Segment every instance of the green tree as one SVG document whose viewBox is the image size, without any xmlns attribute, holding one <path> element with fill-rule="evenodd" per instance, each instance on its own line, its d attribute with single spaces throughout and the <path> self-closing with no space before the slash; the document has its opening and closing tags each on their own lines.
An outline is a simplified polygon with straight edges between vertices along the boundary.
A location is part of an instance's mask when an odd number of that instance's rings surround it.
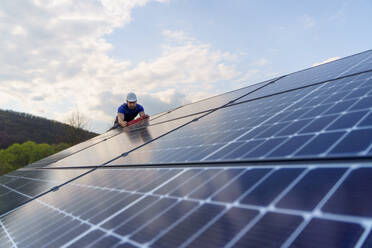
<svg viewBox="0 0 372 248">
<path fill-rule="evenodd" d="M 71 145 L 64 143 L 50 145 L 45 143 L 39 144 L 35 144 L 37 143 L 31 141 L 27 141 L 22 144 L 17 143 L 12 145 L 6 149 L 0 149 L 0 174 L 4 174 L 16 169 L 20 168 L 32 163 L 49 156 L 57 152 L 67 149 Z"/>
<path fill-rule="evenodd" d="M 44 144 L 39 144 L 35 145 L 34 149 L 29 159 L 28 164 L 35 162 L 41 159 L 51 155 L 55 153 L 53 146 L 43 143 Z"/>
<path fill-rule="evenodd" d="M 5 174 L 15 169 L 12 165 L 11 162 L 15 160 L 14 155 L 6 152 L 5 150 L 0 150 L 0 174 Z"/>
</svg>

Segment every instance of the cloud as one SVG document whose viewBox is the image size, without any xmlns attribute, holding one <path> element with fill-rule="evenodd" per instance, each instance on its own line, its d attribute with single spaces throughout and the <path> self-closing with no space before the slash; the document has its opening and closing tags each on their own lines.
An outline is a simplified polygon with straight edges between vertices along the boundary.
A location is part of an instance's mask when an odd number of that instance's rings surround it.
<svg viewBox="0 0 372 248">
<path fill-rule="evenodd" d="M 336 57 L 332 57 L 325 60 L 321 62 L 319 62 L 312 64 L 312 67 L 316 66 L 330 62 L 340 59 L 342 57 L 337 56 Z"/>
<path fill-rule="evenodd" d="M 251 62 L 251 66 L 260 67 L 264 66 L 270 63 L 269 62 L 266 58 L 260 58 L 262 59 L 258 59 L 258 60 L 253 62 L 252 64 Z"/>
<path fill-rule="evenodd" d="M 302 23 L 303 23 L 304 27 L 308 29 L 313 28 L 316 26 L 316 22 L 314 18 L 313 18 L 308 15 L 304 15 L 301 19 Z"/>
<path fill-rule="evenodd" d="M 234 67 L 237 55 L 228 52 L 217 50 L 180 30 L 163 30 L 164 43 L 159 57 L 133 64 L 128 58 L 111 58 L 108 53 L 112 47 L 103 37 L 118 28 L 123 28 L 131 22 L 131 12 L 133 8 L 145 6 L 151 0 L 119 0 L 115 1 L 107 0 L 96 1 L 84 0 L 78 2 L 70 0 L 59 1 L 29 0 L 20 4 L 15 1 L 1 1 L 0 25 L 2 54 L 0 58 L 0 88 L 2 103 L 17 102 L 18 111 L 23 111 L 53 119 L 64 121 L 69 113 L 77 109 L 92 119 L 92 127 L 94 131 L 103 132 L 102 122 L 106 121 L 110 123 L 126 92 L 136 91 L 149 113 L 160 112 L 214 94 L 216 90 L 214 84 L 223 80 L 230 80 L 242 74 Z"/>
<path fill-rule="evenodd" d="M 341 6 L 331 15 L 330 15 L 328 19 L 331 21 L 338 21 L 346 16 L 345 15 L 345 14 L 347 10 L 350 6 L 351 1 L 347 1 L 349 2 L 343 2 Z"/>
<path fill-rule="evenodd" d="M 168 42 L 186 42 L 190 43 L 192 42 L 196 42 L 198 41 L 194 38 L 190 36 L 183 31 L 179 30 L 163 30 L 163 32 L 162 33 L 165 38 L 168 38 Z"/>
</svg>

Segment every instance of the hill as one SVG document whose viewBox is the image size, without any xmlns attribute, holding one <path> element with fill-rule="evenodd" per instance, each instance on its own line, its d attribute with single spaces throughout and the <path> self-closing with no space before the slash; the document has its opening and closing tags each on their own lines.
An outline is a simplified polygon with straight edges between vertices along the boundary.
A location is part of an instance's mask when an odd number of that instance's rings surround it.
<svg viewBox="0 0 372 248">
<path fill-rule="evenodd" d="M 23 143 L 27 141 L 33 141 L 37 143 L 57 144 L 61 143 L 76 144 L 91 138 L 98 134 L 81 129 L 75 128 L 63 123 L 36 116 L 30 114 L 17 112 L 8 110 L 0 110 L 0 149 L 4 149 L 15 143 Z"/>
</svg>

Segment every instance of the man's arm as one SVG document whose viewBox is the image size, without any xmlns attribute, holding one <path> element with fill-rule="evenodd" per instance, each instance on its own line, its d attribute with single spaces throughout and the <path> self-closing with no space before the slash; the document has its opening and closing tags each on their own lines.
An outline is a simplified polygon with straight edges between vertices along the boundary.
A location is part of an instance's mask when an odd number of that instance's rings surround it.
<svg viewBox="0 0 372 248">
<path fill-rule="evenodd" d="M 118 118 L 118 123 L 123 127 L 127 126 L 127 122 L 125 121 L 124 120 L 124 114 L 120 113 L 117 114 Z"/>
</svg>

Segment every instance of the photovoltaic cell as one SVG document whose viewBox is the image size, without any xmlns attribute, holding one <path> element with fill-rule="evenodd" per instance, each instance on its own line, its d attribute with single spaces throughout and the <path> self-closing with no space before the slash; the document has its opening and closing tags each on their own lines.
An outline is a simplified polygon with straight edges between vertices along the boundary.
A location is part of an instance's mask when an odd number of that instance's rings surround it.
<svg viewBox="0 0 372 248">
<path fill-rule="evenodd" d="M 89 246 L 96 242 L 96 241 L 101 238 L 106 234 L 102 231 L 98 230 L 95 230 L 93 231 L 87 235 L 83 237 L 72 245 L 68 247 L 73 248 L 85 247 Z"/>
<path fill-rule="evenodd" d="M 206 183 L 199 187 L 188 196 L 189 198 L 202 199 L 207 199 L 213 195 L 213 194 L 219 190 L 221 185 L 224 185 L 229 182 L 243 172 L 243 169 L 239 170 L 240 169 L 235 169 L 237 170 L 222 172 L 224 173 L 220 173 L 216 176 L 207 181 Z"/>
<path fill-rule="evenodd" d="M 153 240 L 165 233 L 167 229 L 171 226 L 180 222 L 182 217 L 183 216 L 187 216 L 199 206 L 196 202 L 186 201 L 181 201 L 176 205 L 169 210 L 164 213 L 161 217 L 156 219 L 150 223 L 133 235 L 133 240 L 141 244 L 148 243 Z"/>
<path fill-rule="evenodd" d="M 185 242 L 191 237 L 196 234 L 197 231 L 204 226 L 213 219 L 217 217 L 224 209 L 224 207 L 216 205 L 210 204 L 204 204 L 196 210 L 191 214 L 184 219 L 181 223 L 172 228 L 161 238 L 155 242 L 150 246 L 155 247 L 177 247 Z"/>
<path fill-rule="evenodd" d="M 248 170 L 246 171 L 235 180 L 219 191 L 212 199 L 213 200 L 219 202 L 219 201 L 224 202 L 233 202 L 238 199 L 238 198 L 249 190 L 266 175 L 267 175 L 270 170 L 271 169 L 251 169 L 253 170 Z"/>
<path fill-rule="evenodd" d="M 313 210 L 341 177 L 346 171 L 346 168 L 323 168 L 319 169 L 315 169 L 307 173 L 305 177 L 292 188 L 290 192 L 289 192 L 275 205 L 280 208 L 295 209 L 299 209 L 307 211 Z"/>
<path fill-rule="evenodd" d="M 129 220 L 128 219 L 119 226 L 115 228 L 114 232 L 120 235 L 124 236 L 130 234 L 134 232 L 144 225 L 145 225 L 157 216 L 164 212 L 171 207 L 176 204 L 177 200 L 173 199 L 169 199 L 165 198 L 166 199 L 161 199 L 154 204 L 147 208 L 140 214 L 134 217 Z"/>
<path fill-rule="evenodd" d="M 372 200 L 369 196 L 371 188 L 370 185 L 372 181 L 371 172 L 372 172 L 371 168 L 360 168 L 352 171 L 348 177 L 341 185 L 335 193 L 323 208 L 322 211 L 357 216 L 371 217 Z"/>
<path fill-rule="evenodd" d="M 229 209 L 226 213 L 207 229 L 188 245 L 187 247 L 223 247 L 228 244 L 231 240 L 239 234 L 239 232 L 253 220 L 253 218 L 257 216 L 259 212 L 255 210 L 253 210 L 238 208 L 232 207 L 234 208 Z M 221 235 L 215 235 L 217 234 L 223 234 Z"/>
<path fill-rule="evenodd" d="M 272 202 L 284 189 L 288 187 L 291 182 L 297 177 L 299 176 L 303 169 L 299 169 L 286 169 L 278 170 L 273 173 L 267 178 L 257 187 L 247 195 L 244 196 L 240 201 L 241 204 L 258 205 L 266 206 Z"/>
<path fill-rule="evenodd" d="M 359 239 L 363 231 L 363 229 L 360 225 L 352 223 L 342 222 L 337 221 L 325 220 L 314 218 L 305 229 L 301 234 L 295 241 L 291 247 L 350 247 L 354 247 Z M 323 242 L 326 240 L 328 242 Z"/>
<path fill-rule="evenodd" d="M 281 214 L 270 212 L 263 216 L 257 224 L 238 241 L 233 247 L 278 247 L 282 245 L 293 231 L 299 226 L 302 221 L 302 217 L 298 216 Z"/>
</svg>

